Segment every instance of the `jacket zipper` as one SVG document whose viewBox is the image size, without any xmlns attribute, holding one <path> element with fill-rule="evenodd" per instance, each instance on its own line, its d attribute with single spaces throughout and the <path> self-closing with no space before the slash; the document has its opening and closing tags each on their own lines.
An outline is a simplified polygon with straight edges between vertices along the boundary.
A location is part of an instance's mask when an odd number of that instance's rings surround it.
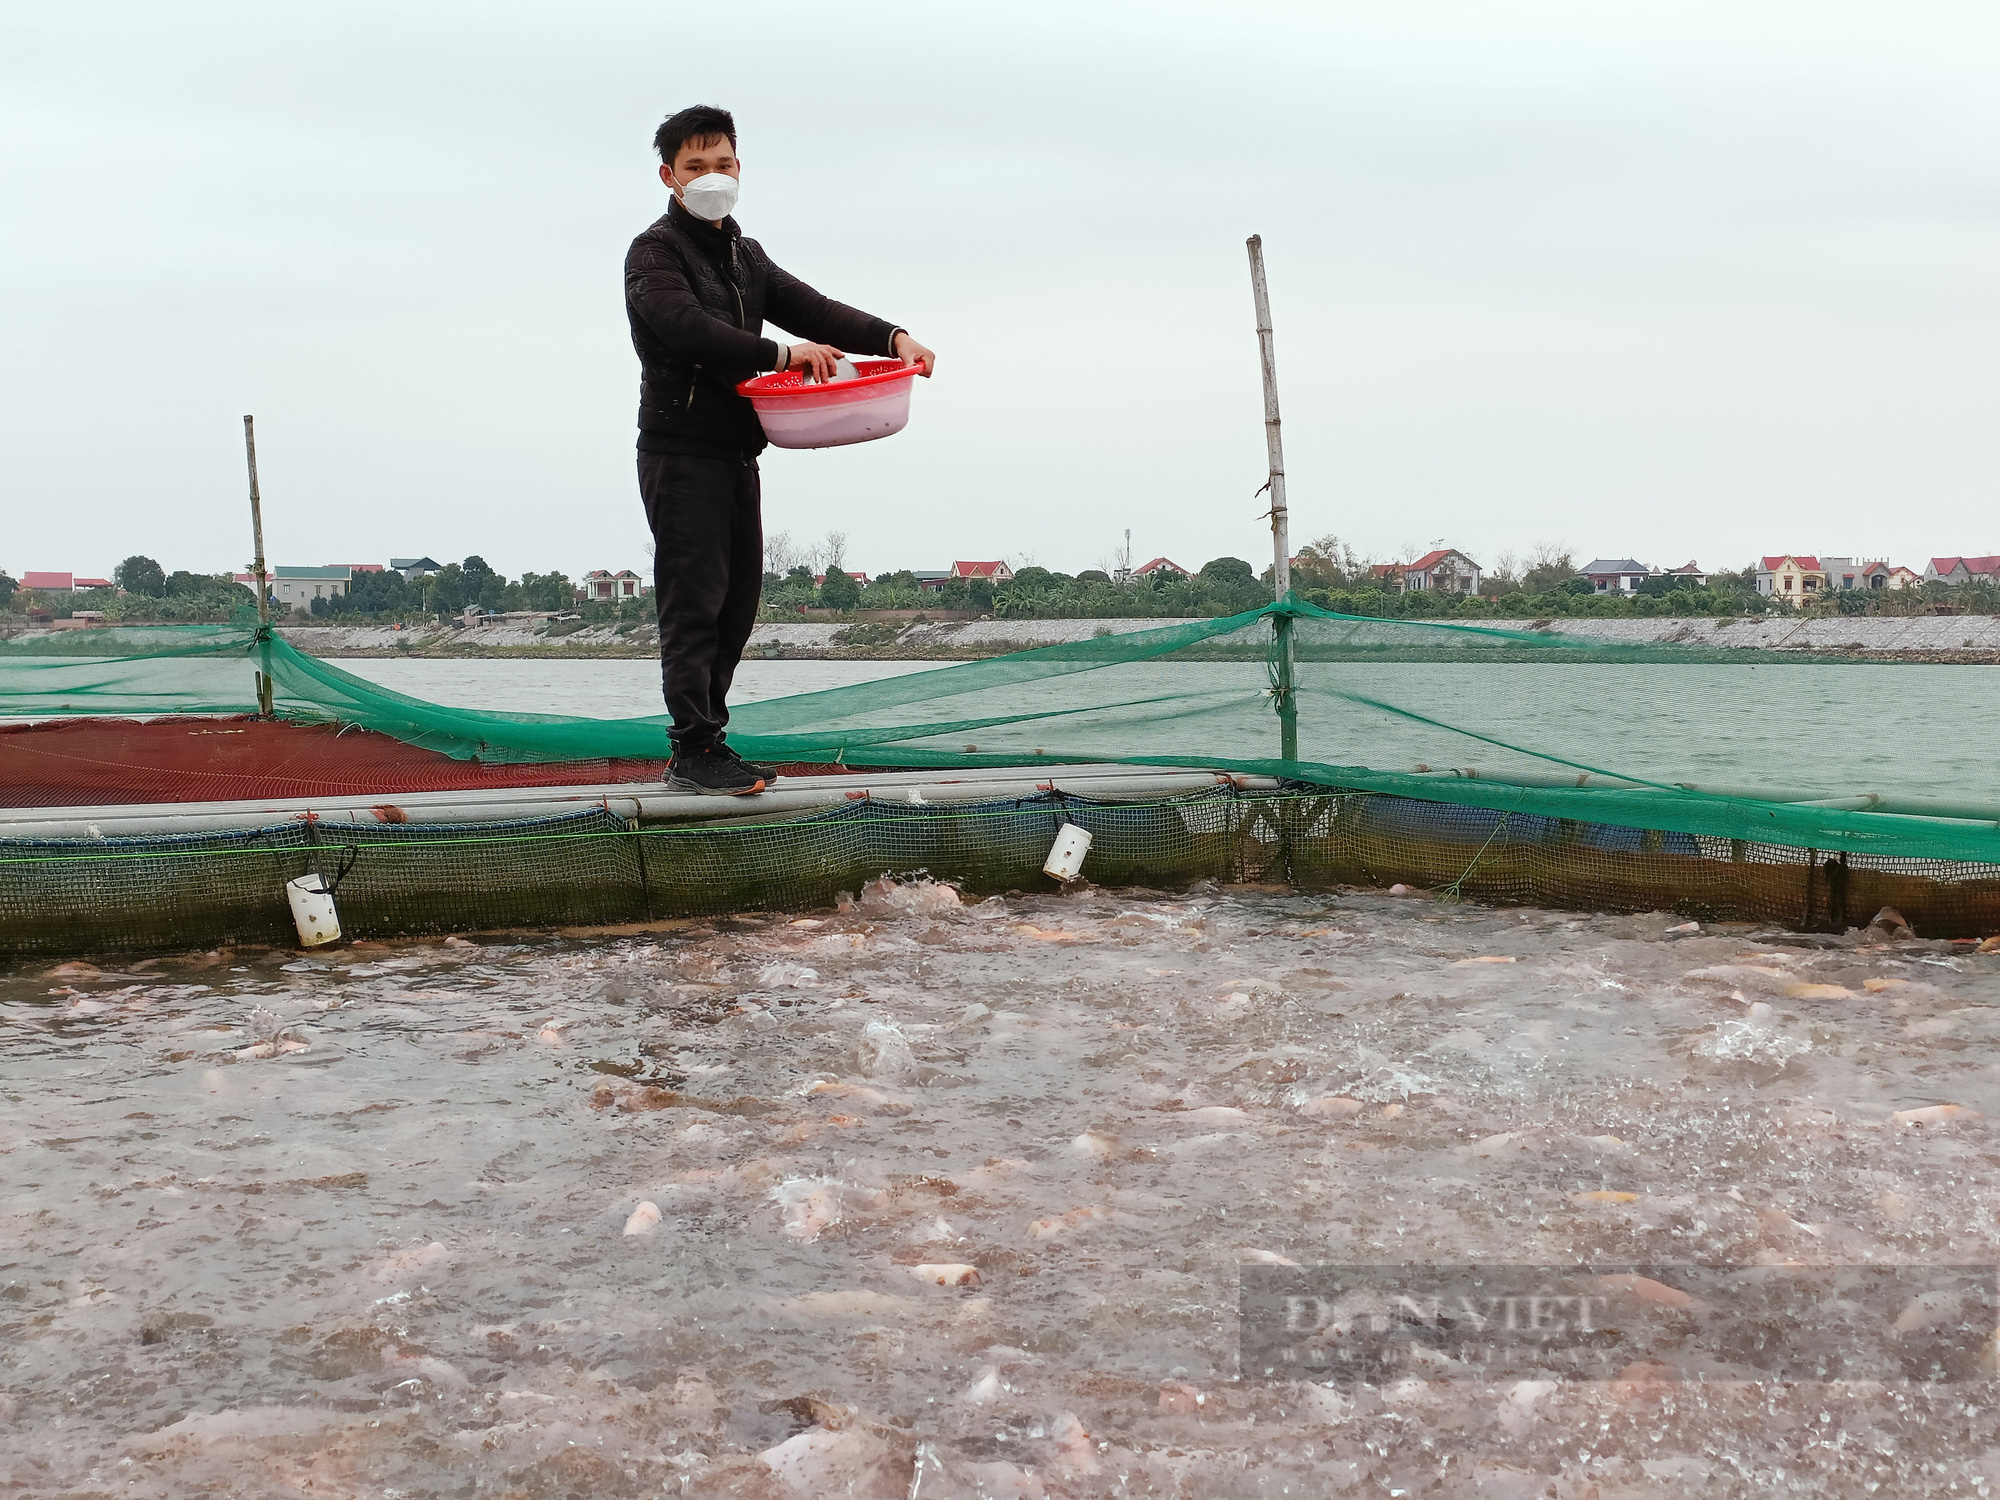
<svg viewBox="0 0 2000 1500">
<path fill-rule="evenodd" d="M 736 303 L 738 327 L 742 329 L 745 323 L 745 315 L 740 291 L 735 282 L 735 273 L 737 251 L 734 241 L 731 241 L 731 274 L 728 278 L 732 295 Z M 695 381 L 691 380 L 687 409 L 691 410 L 694 397 Z M 699 372 L 700 366 L 696 364 L 695 369 Z"/>
<path fill-rule="evenodd" d="M 731 274 L 728 279 L 737 310 L 737 321 L 739 329 L 745 328 L 745 313 L 740 290 L 736 284 L 734 273 L 737 265 L 737 248 L 733 240 L 730 245 L 731 257 Z M 700 364 L 693 366 L 695 373 L 691 376 L 685 410 L 691 411 L 698 383 Z"/>
</svg>

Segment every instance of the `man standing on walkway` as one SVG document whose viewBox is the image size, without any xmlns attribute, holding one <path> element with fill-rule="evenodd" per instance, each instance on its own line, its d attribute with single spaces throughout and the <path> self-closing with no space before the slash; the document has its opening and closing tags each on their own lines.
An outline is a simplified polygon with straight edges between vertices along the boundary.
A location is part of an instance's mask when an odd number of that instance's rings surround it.
<svg viewBox="0 0 2000 1500">
<path fill-rule="evenodd" d="M 753 627 L 763 582 L 763 549 L 757 457 L 767 443 L 752 405 L 735 387 L 755 373 L 794 370 L 825 381 L 844 352 L 896 357 L 931 375 L 935 356 L 900 327 L 825 297 L 771 262 L 758 242 L 744 238 L 733 216 L 741 170 L 733 117 L 720 107 L 692 106 L 670 116 L 654 135 L 661 179 L 674 196 L 668 212 L 634 240 L 624 266 L 628 320 L 642 367 L 638 449 L 638 482 L 655 541 L 655 594 L 672 752 L 668 781 L 679 790 L 736 796 L 763 790 L 775 771 L 743 761 L 726 743 L 727 691 Z M 765 317 L 807 342 L 781 344 L 762 335 Z"/>
</svg>

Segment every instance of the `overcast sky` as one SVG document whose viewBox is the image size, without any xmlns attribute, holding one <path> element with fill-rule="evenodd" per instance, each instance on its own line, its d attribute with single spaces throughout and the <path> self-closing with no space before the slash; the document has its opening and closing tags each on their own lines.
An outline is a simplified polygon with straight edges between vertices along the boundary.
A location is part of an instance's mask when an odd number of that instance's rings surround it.
<svg viewBox="0 0 2000 1500">
<path fill-rule="evenodd" d="M 1272 276 L 1295 542 L 1332 531 L 1379 558 L 1442 539 L 1479 559 L 1549 541 L 1593 554 L 1722 567 L 1786 549 L 1891 556 L 2000 551 L 2000 8 L 1985 4 L 1720 3 L 978 4 L 131 4 L 0 2 L 0 568 L 104 572 L 131 551 L 207 572 L 249 555 L 239 416 L 257 414 L 271 560 L 304 564 L 479 553 L 504 572 L 646 565 L 632 454 L 637 371 L 621 304 L 624 248 L 665 206 L 648 140 L 662 115 L 692 101 L 734 108 L 745 169 L 738 218 L 779 263 L 828 293 L 906 325 L 942 356 L 905 432 L 884 442 L 764 459 L 767 529 L 850 533 L 849 566 L 876 571 L 1003 555 L 1073 571 L 1109 560 L 1128 526 L 1139 557 L 1268 559 L 1258 376 L 1243 239 L 1263 233 Z"/>
</svg>

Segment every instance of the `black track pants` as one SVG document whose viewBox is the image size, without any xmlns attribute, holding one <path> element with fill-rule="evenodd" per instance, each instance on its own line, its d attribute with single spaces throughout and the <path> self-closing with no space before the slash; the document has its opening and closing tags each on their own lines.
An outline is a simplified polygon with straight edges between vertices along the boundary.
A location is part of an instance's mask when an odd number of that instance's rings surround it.
<svg viewBox="0 0 2000 1500">
<path fill-rule="evenodd" d="M 677 750 L 698 750 L 721 741 L 728 719 L 726 701 L 735 670 L 754 626 L 761 591 L 763 564 L 759 473 L 754 460 L 641 452 L 637 459 L 642 497 L 655 542 L 655 590 L 665 702 L 672 720 L 670 734 Z"/>
</svg>

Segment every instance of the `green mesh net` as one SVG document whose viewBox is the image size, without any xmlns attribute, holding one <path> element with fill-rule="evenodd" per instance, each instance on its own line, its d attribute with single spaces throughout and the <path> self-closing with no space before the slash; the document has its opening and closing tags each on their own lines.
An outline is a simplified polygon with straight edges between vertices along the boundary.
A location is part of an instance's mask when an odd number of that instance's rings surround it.
<svg viewBox="0 0 2000 1500">
<path fill-rule="evenodd" d="M 1114 635 L 749 704 L 735 711 L 730 738 L 746 755 L 790 763 L 933 770 L 1118 762 L 1277 778 L 1170 797 L 1136 794 L 1094 803 L 1050 788 L 974 805 L 921 806 L 870 798 L 799 814 L 757 816 L 754 799 L 703 822 L 664 826 L 597 813 L 488 825 L 410 823 L 334 833 L 289 819 L 262 829 L 174 838 L 0 839 L 0 954 L 285 938 L 282 881 L 326 864 L 330 838 L 355 855 L 340 901 L 350 933 L 628 922 L 738 910 L 817 907 L 879 875 L 924 872 L 976 891 L 1030 887 L 1062 822 L 1091 829 L 1093 880 L 1170 887 L 1205 878 L 1312 885 L 1409 883 L 1444 896 L 1757 921 L 1840 931 L 1891 905 L 1927 936 L 1983 935 L 2000 929 L 2000 792 L 1990 748 L 1976 736 L 1881 734 L 1883 706 L 1952 699 L 1990 669 L 1867 663 L 1836 657 L 1621 644 L 1539 629 L 1513 630 L 1344 617 L 1292 601 L 1243 615 Z M 608 765 L 656 769 L 667 748 L 664 717 L 610 720 L 451 708 L 388 690 L 253 628 L 181 627 L 66 632 L 0 643 L 0 719 L 251 714 L 261 670 L 299 758 L 353 756 L 356 741 L 428 751 L 469 775 L 541 766 L 560 781 L 609 780 Z M 0 805 L 7 805 L 8 740 L 0 732 Z"/>
<path fill-rule="evenodd" d="M 1794 653 L 1629 645 L 1562 634 L 1336 616 L 1292 599 L 1245 615 L 1114 635 L 747 705 L 736 710 L 730 738 L 746 754 L 773 761 L 946 768 L 1093 761 L 1215 767 L 1491 810 L 1827 850 L 2000 862 L 2000 766 L 1979 737 L 1882 734 L 1907 718 L 1897 707 L 1965 692 L 1962 676 L 1987 669 L 1871 663 Z M 0 644 L 0 717 L 254 712 L 253 667 L 269 673 L 282 718 L 362 727 L 457 759 L 498 764 L 663 756 L 665 718 L 609 720 L 451 708 L 395 692 L 248 627 L 86 630 Z"/>
</svg>

